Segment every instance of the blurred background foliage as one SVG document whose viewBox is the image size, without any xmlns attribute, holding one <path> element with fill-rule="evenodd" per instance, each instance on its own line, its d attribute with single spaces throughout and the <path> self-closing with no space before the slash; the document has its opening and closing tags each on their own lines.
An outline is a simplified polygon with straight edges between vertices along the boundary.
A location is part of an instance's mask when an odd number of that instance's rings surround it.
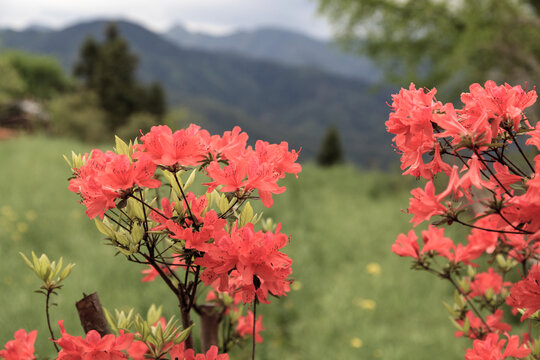
<svg viewBox="0 0 540 360">
<path fill-rule="evenodd" d="M 320 13 L 328 17 L 334 26 L 336 35 L 348 49 L 369 55 L 383 67 L 388 80 L 401 83 L 405 80 L 440 89 L 440 96 L 452 100 L 470 84 L 476 82 L 483 83 L 487 78 L 498 82 L 521 83 L 525 82 L 534 85 L 540 74 L 540 3 L 535 0 L 467 0 L 447 1 L 421 0 L 318 0 Z"/>
</svg>

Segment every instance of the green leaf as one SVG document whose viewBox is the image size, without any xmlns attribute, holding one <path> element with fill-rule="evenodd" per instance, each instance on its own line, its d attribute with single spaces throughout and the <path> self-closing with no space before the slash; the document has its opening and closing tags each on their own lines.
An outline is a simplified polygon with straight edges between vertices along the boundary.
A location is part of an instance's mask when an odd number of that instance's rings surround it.
<svg viewBox="0 0 540 360">
<path fill-rule="evenodd" d="M 119 137 L 115 135 L 115 145 L 116 145 L 115 149 L 118 155 L 119 154 L 126 155 L 129 157 L 130 157 L 130 149 L 128 145 Z"/>
<path fill-rule="evenodd" d="M 113 331 L 117 334 L 119 334 L 119 330 L 117 327 L 116 323 L 112 317 L 109 311 L 105 308 L 103 308 L 106 319 Z"/>
<path fill-rule="evenodd" d="M 157 322 L 161 318 L 162 312 L 162 306 L 156 307 L 156 305 L 152 304 L 149 309 L 147 313 L 147 321 L 149 324 L 153 324 Z"/>
<path fill-rule="evenodd" d="M 64 280 L 70 274 L 72 270 L 75 265 L 76 264 L 68 264 L 65 268 L 61 273 L 58 279 L 58 282 L 60 282 Z"/>
<path fill-rule="evenodd" d="M 33 265 L 27 257 L 21 252 L 18 253 L 22 256 L 22 257 L 27 266 L 31 269 L 34 270 L 34 266 Z"/>
<path fill-rule="evenodd" d="M 72 171 L 74 171 L 74 168 L 72 164 L 66 155 L 64 153 L 63 157 L 66 162 Z"/>
<path fill-rule="evenodd" d="M 178 344 L 186 340 L 190 333 L 194 325 L 193 323 L 192 325 L 187 328 L 181 332 L 180 332 L 178 337 L 174 339 L 174 343 L 177 344 Z"/>
<path fill-rule="evenodd" d="M 250 223 L 253 218 L 253 209 L 250 203 L 248 202 L 247 201 L 240 215 L 239 219 L 239 223 L 240 227 L 243 227 Z"/>
<path fill-rule="evenodd" d="M 453 317 L 449 316 L 449 318 L 451 322 L 459 331 L 463 331 L 463 327 L 457 323 Z"/>
<path fill-rule="evenodd" d="M 94 219 L 94 220 L 96 227 L 100 233 L 101 233 L 109 238 L 114 240 L 115 238 L 115 231 L 102 221 L 97 218 Z"/>
<path fill-rule="evenodd" d="M 507 263 L 506 265 L 506 261 L 503 255 L 501 254 L 497 254 L 496 259 L 497 263 L 501 269 L 506 269 Z"/>
<path fill-rule="evenodd" d="M 454 310 L 454 308 L 445 302 L 443 300 L 443 304 L 447 310 L 452 316 L 454 318 L 458 316 L 459 314 L 458 312 Z"/>
<path fill-rule="evenodd" d="M 179 197 L 183 196 L 181 195 L 182 193 L 178 184 L 179 182 L 182 186 L 182 182 L 180 176 L 180 175 L 184 173 L 184 171 L 183 170 L 179 171 L 175 174 L 165 170 L 164 169 L 163 174 L 170 184 L 175 193 L 178 197 Z M 178 178 L 178 182 L 177 184 L 177 180 Z"/>
<path fill-rule="evenodd" d="M 193 169 L 184 186 L 184 190 L 187 190 L 193 183 L 195 179 L 195 174 L 196 176 L 197 169 Z"/>
<path fill-rule="evenodd" d="M 132 243 L 133 244 L 139 244 L 143 238 L 145 233 L 144 229 L 143 228 L 139 223 L 135 222 L 132 227 L 131 233 Z"/>
<path fill-rule="evenodd" d="M 458 309 L 463 309 L 465 305 L 465 301 L 459 292 L 456 290 L 454 293 L 454 301 Z"/>
<path fill-rule="evenodd" d="M 143 210 L 143 206 L 144 206 L 140 201 L 132 198 L 128 198 L 127 201 L 127 213 L 131 219 L 136 218 L 140 219 L 142 221 L 146 220 L 145 219 L 145 211 Z"/>
<path fill-rule="evenodd" d="M 222 214 L 226 212 L 230 207 L 231 204 L 227 198 L 226 198 L 225 194 L 221 194 L 221 196 L 218 203 L 217 204 L 219 209 Z"/>
<path fill-rule="evenodd" d="M 466 334 L 468 333 L 470 329 L 470 324 L 469 319 L 470 318 L 466 317 L 464 323 L 462 331 Z"/>
</svg>

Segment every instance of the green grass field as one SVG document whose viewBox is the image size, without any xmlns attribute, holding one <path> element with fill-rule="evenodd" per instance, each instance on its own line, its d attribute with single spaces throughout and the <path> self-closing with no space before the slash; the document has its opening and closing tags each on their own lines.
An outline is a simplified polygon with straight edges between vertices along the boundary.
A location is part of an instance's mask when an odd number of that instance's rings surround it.
<svg viewBox="0 0 540 360">
<path fill-rule="evenodd" d="M 401 210 L 407 208 L 408 192 L 415 182 L 397 175 L 360 171 L 352 167 L 321 169 L 308 164 L 298 178 L 286 178 L 287 192 L 275 198 L 275 207 L 265 210 L 265 215 L 283 223 L 283 232 L 293 236 L 286 250 L 293 260 L 293 272 L 296 282 L 289 296 L 257 308 L 264 317 L 264 344 L 258 345 L 257 359 L 453 359 L 462 357 L 469 341 L 453 338 L 454 331 L 441 301 L 451 301 L 452 292 L 448 285 L 428 274 L 409 270 L 410 261 L 392 254 L 390 247 L 398 233 L 409 230 L 408 217 Z M 53 320 L 64 319 L 67 330 L 74 335 L 83 335 L 74 304 L 85 293 L 98 292 L 104 306 L 110 309 L 134 307 L 144 313 L 151 303 L 164 304 L 166 316 L 174 314 L 177 307 L 164 285 L 158 282 L 147 284 L 140 283 L 142 267 L 128 262 L 103 243 L 93 223 L 86 218 L 83 206 L 77 203 L 77 196 L 67 190 L 69 170 L 61 156 L 72 151 L 90 151 L 89 146 L 70 141 L 24 137 L 0 143 L 0 346 L 10 339 L 18 328 L 39 329 L 36 351 L 40 357 L 54 357 L 54 350 L 47 339 L 43 296 L 32 292 L 40 286 L 38 279 L 24 264 L 18 253 L 45 252 L 52 258 L 63 256 L 65 261 L 77 263 L 56 300 L 59 306 L 52 308 Z M 231 359 L 248 359 L 249 348 L 231 352 Z"/>
</svg>

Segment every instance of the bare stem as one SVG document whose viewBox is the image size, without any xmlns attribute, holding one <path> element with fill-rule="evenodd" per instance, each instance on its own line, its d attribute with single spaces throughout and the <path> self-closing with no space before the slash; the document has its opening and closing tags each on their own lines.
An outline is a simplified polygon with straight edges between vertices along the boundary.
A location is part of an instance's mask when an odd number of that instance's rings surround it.
<svg viewBox="0 0 540 360">
<path fill-rule="evenodd" d="M 521 147 L 517 141 L 514 134 L 513 134 L 511 130 L 508 132 L 512 138 L 512 139 L 514 142 L 520 153 L 526 162 L 533 173 L 535 172 L 535 170 L 534 168 L 527 157 L 524 153 Z"/>
<path fill-rule="evenodd" d="M 50 335 L 51 335 L 51 339 L 55 348 L 57 352 L 61 351 L 56 343 L 55 335 L 54 334 L 51 326 L 50 319 L 49 309 L 51 305 L 49 304 L 50 298 L 50 296 L 53 291 L 53 289 L 47 289 L 46 298 L 45 309 L 46 313 L 47 323 Z"/>
<path fill-rule="evenodd" d="M 531 234 L 533 233 L 525 230 L 515 231 L 501 230 L 486 228 L 467 223 L 461 220 L 456 216 L 452 218 L 452 221 L 454 221 L 465 226 L 467 226 L 473 228 L 490 232 L 504 233 L 507 234 L 517 234 L 522 235 Z"/>
<path fill-rule="evenodd" d="M 452 284 L 465 299 L 474 312 L 480 319 L 484 325 L 491 334 L 492 330 L 484 319 L 482 315 L 476 308 L 465 292 L 457 285 L 450 275 L 446 276 L 448 277 L 444 277 L 449 280 Z M 475 331 L 473 329 L 471 326 L 471 330 Z"/>
<path fill-rule="evenodd" d="M 135 196 L 134 196 L 131 194 L 128 196 L 142 203 L 143 207 L 145 206 L 158 214 L 168 220 L 170 220 L 171 219 L 164 214 L 164 213 L 157 209 L 151 206 L 145 202 Z"/>
<path fill-rule="evenodd" d="M 486 162 L 485 162 L 484 158 L 480 155 L 476 149 L 474 149 L 474 153 L 476 154 L 478 158 L 486 168 L 491 175 L 499 185 L 505 192 L 508 196 L 513 197 L 513 196 L 501 182 Z"/>
<path fill-rule="evenodd" d="M 189 203 L 181 185 L 176 175 L 176 173 L 173 174 L 176 182 L 179 188 L 186 205 L 188 211 L 195 227 L 196 228 L 198 229 L 198 226 L 197 221 L 192 212 Z"/>
<path fill-rule="evenodd" d="M 256 340 L 255 342 L 256 330 L 255 326 L 256 324 L 256 312 L 257 298 L 255 297 L 253 301 L 253 321 L 252 340 L 252 360 L 255 360 L 255 354 Z"/>
</svg>

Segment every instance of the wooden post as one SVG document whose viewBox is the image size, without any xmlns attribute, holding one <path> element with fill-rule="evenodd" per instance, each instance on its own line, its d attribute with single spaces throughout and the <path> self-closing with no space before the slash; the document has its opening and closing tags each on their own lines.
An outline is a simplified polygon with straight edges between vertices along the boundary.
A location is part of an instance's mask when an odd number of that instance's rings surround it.
<svg viewBox="0 0 540 360">
<path fill-rule="evenodd" d="M 93 294 L 87 295 L 83 293 L 84 297 L 76 303 L 76 305 L 80 320 L 85 333 L 87 333 L 91 330 L 96 330 L 102 337 L 107 334 L 112 334 L 103 311 L 103 309 L 96 291 Z"/>
<path fill-rule="evenodd" d="M 204 304 L 199 306 L 201 324 L 200 322 L 201 330 L 201 342 L 202 352 L 205 353 L 209 350 L 212 345 L 219 346 L 218 339 L 218 333 L 219 323 L 222 317 L 222 313 L 220 307 L 215 304 Z"/>
</svg>

